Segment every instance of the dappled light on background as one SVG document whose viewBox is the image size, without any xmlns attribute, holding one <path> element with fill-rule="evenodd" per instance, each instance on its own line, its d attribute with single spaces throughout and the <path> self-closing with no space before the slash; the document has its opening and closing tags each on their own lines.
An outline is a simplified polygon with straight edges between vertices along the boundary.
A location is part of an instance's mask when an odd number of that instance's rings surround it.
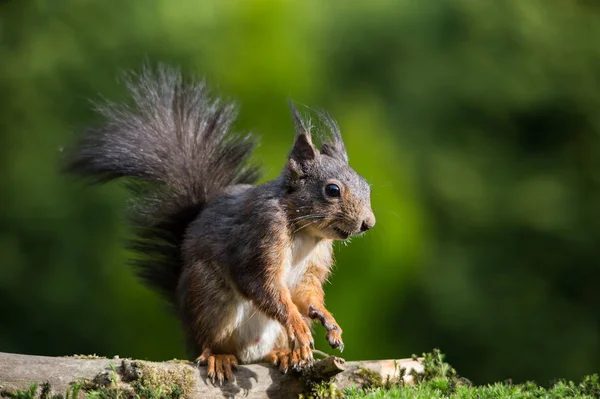
<svg viewBox="0 0 600 399">
<path fill-rule="evenodd" d="M 121 69 L 139 68 L 145 59 L 179 65 L 186 74 L 205 78 L 217 93 L 237 100 L 241 110 L 238 128 L 262 137 L 256 158 L 263 162 L 269 180 L 282 169 L 294 136 L 286 99 L 328 110 L 340 124 L 352 166 L 371 183 L 377 227 L 348 246 L 336 245 L 337 266 L 327 288 L 327 305 L 343 328 L 346 359 L 404 358 L 439 346 L 460 373 L 478 383 L 507 378 L 545 382 L 558 377 L 577 379 L 600 368 L 599 258 L 600 212 L 600 72 L 600 10 L 591 2 L 508 1 L 500 3 L 471 0 L 410 2 L 402 1 L 304 3 L 265 0 L 230 2 L 206 1 L 94 1 L 56 0 L 52 2 L 4 2 L 0 7 L 4 16 L 0 63 L 2 95 L 0 147 L 0 266 L 0 351 L 54 355 L 85 353 L 156 360 L 185 357 L 182 333 L 165 304 L 132 276 L 122 244 L 130 234 L 122 216 L 129 197 L 119 184 L 89 188 L 58 173 L 62 151 L 80 129 L 97 120 L 88 99 L 119 99 L 125 94 L 118 81 Z M 328 349 L 319 326 L 317 348 Z"/>
</svg>

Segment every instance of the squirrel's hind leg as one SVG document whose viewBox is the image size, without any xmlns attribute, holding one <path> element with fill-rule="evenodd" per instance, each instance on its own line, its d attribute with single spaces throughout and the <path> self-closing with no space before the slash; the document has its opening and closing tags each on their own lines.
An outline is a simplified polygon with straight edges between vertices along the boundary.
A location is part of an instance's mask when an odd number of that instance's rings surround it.
<svg viewBox="0 0 600 399">
<path fill-rule="evenodd" d="M 211 269 L 211 265 L 199 262 L 191 267 L 186 268 L 183 272 L 178 285 L 178 300 L 179 310 L 186 336 L 189 351 L 194 355 L 201 353 L 196 359 L 197 365 L 207 366 L 207 376 L 214 383 L 216 379 L 222 384 L 224 379 L 233 380 L 233 371 L 238 365 L 235 346 L 228 345 L 235 327 L 236 311 L 236 303 L 234 294 L 223 279 Z"/>
</svg>

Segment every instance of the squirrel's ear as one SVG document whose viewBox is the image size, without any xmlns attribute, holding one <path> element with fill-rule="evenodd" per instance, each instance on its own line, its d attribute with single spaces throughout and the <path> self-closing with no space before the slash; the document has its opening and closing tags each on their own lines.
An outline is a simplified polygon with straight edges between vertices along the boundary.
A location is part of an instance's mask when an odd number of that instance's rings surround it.
<svg viewBox="0 0 600 399">
<path fill-rule="evenodd" d="M 289 158 L 294 160 L 301 164 L 314 159 L 317 155 L 317 151 L 316 147 L 312 143 L 310 136 L 303 134 L 297 135 Z"/>
<path fill-rule="evenodd" d="M 294 178 L 294 180 L 302 178 L 305 174 L 306 170 L 306 165 L 316 158 L 317 151 L 310 140 L 309 136 L 302 134 L 296 136 L 294 146 L 290 154 L 287 166 L 289 171 Z"/>
<path fill-rule="evenodd" d="M 292 102 L 290 101 L 290 106 L 294 123 L 296 134 L 295 142 L 290 155 L 290 159 L 295 161 L 301 165 L 316 158 L 318 154 L 318 151 L 312 142 L 310 130 Z"/>
</svg>

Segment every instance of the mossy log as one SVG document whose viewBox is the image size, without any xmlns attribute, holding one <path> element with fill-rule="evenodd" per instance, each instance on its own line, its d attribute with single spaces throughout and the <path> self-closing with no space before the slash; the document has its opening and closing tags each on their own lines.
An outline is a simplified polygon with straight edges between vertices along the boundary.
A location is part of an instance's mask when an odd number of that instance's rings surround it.
<svg viewBox="0 0 600 399">
<path fill-rule="evenodd" d="M 214 398 L 233 397 L 256 398 L 293 398 L 322 382 L 335 384 L 335 390 L 370 383 L 369 378 L 384 381 L 389 378 L 401 378 L 409 385 L 412 381 L 411 370 L 422 373 L 423 367 L 420 361 L 412 359 L 346 362 L 340 358 L 332 356 L 316 361 L 313 366 L 301 372 L 290 372 L 284 375 L 277 369 L 266 364 L 240 365 L 235 375 L 235 380 L 221 385 L 208 380 L 205 367 L 196 368 L 191 362 L 176 360 L 161 362 L 154 362 L 117 358 L 110 359 L 91 356 L 52 357 L 0 353 L 0 397 L 12 397 L 16 391 L 27 391 L 36 383 L 38 387 L 38 395 L 44 394 L 48 399 L 57 394 L 83 397 L 84 392 L 97 391 L 111 392 L 104 397 L 135 397 L 136 393 L 142 397 L 191 398 Z"/>
</svg>

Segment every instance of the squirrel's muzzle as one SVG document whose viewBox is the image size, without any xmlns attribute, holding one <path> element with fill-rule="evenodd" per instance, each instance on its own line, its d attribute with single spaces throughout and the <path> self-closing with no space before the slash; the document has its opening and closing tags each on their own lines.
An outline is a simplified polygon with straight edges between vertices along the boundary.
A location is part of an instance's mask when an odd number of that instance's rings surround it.
<svg viewBox="0 0 600 399">
<path fill-rule="evenodd" d="M 372 212 L 363 220 L 360 228 L 361 232 L 365 232 L 370 229 L 375 225 L 376 221 L 374 214 Z"/>
</svg>

